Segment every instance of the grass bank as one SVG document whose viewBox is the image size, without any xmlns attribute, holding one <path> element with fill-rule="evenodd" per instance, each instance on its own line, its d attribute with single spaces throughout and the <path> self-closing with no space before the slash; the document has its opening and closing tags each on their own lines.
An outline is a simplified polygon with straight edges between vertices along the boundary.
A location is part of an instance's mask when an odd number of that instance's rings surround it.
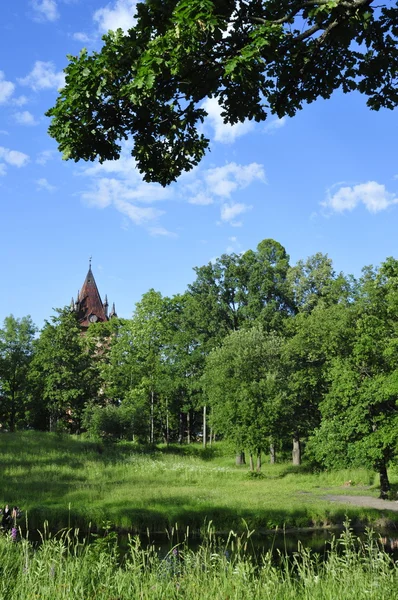
<svg viewBox="0 0 398 600">
<path fill-rule="evenodd" d="M 371 535 L 362 544 L 347 529 L 322 559 L 302 548 L 290 559 L 282 557 L 279 565 L 274 564 L 270 553 L 254 559 L 244 551 L 246 544 L 242 544 L 232 552 L 229 546 L 217 544 L 214 539 L 207 539 L 197 551 L 193 552 L 185 547 L 171 550 L 165 558 L 160 558 L 154 549 L 141 549 L 138 539 L 132 539 L 126 555 L 120 560 L 115 540 L 111 536 L 86 545 L 67 532 L 59 539 L 48 539 L 35 551 L 26 539 L 14 544 L 9 537 L 0 537 L 0 562 L 3 575 L 0 579 L 0 600 L 29 600 L 36 598 L 51 600 L 82 598 L 86 600 L 121 600 L 135 598 L 143 600 L 155 600 L 188 598 L 192 600 L 222 600 L 228 599 L 251 600 L 335 600 L 395 598 L 398 581 L 398 565 L 378 545 Z"/>
<path fill-rule="evenodd" d="M 331 503 L 323 498 L 326 494 L 378 494 L 374 473 L 364 470 L 315 473 L 288 464 L 264 465 L 262 478 L 250 477 L 247 467 L 235 467 L 233 454 L 220 445 L 204 451 L 200 446 L 187 446 L 146 451 L 131 444 L 122 444 L 115 447 L 104 448 L 81 438 L 34 432 L 0 435 L 0 502 L 19 505 L 27 514 L 30 528 L 40 528 L 47 519 L 51 528 L 78 527 L 82 530 L 100 528 L 104 522 L 111 522 L 114 527 L 129 531 L 163 531 L 177 523 L 183 528 L 199 529 L 210 520 L 219 531 L 242 530 L 246 521 L 249 528 L 259 531 L 279 527 L 322 527 L 342 523 L 347 517 L 354 524 L 371 524 L 380 519 L 380 510 Z M 385 512 L 384 518 L 398 521 L 398 514 Z M 398 481 L 396 474 L 392 473 L 392 481 Z M 352 484 L 349 488 L 344 485 L 350 479 Z"/>
</svg>

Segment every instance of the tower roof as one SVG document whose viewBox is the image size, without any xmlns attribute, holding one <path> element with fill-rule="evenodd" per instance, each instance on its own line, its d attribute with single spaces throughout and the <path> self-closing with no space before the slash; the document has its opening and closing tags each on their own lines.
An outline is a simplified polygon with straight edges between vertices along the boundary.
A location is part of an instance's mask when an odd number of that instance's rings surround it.
<svg viewBox="0 0 398 600">
<path fill-rule="evenodd" d="M 78 295 L 77 302 L 78 319 L 82 327 L 88 327 L 90 323 L 107 321 L 108 318 L 97 287 L 91 268 L 91 260 L 89 269 L 81 290 Z"/>
</svg>

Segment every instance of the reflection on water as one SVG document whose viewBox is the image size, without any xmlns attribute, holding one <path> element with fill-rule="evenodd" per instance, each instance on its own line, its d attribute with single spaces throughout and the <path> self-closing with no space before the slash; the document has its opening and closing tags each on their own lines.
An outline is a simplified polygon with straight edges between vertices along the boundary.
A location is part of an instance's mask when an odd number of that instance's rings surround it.
<svg viewBox="0 0 398 600">
<path fill-rule="evenodd" d="M 391 537 L 384 535 L 380 537 L 380 543 L 382 544 L 386 551 L 398 551 L 398 538 L 396 537 Z"/>
<path fill-rule="evenodd" d="M 249 532 L 239 535 L 231 532 L 225 535 L 212 534 L 212 547 L 221 553 L 232 555 L 240 553 L 248 554 L 256 560 L 260 560 L 267 552 L 271 552 L 276 562 L 283 556 L 290 556 L 299 551 L 303 547 L 317 553 L 320 559 L 326 559 L 334 539 L 339 538 L 344 529 L 337 529 L 301 530 L 290 531 L 277 530 L 271 533 L 259 534 Z M 147 534 L 138 536 L 142 548 L 152 548 L 161 558 L 169 556 L 180 550 L 177 549 L 195 551 L 205 542 L 204 538 L 174 529 L 170 532 L 166 532 L 162 534 L 147 532 Z M 373 537 L 387 553 L 391 554 L 394 560 L 398 560 L 398 530 L 384 530 L 380 533 L 374 532 Z M 118 534 L 117 539 L 121 556 L 125 555 L 129 550 L 131 538 L 128 534 Z M 74 532 L 74 536 L 81 542 L 89 543 L 101 537 L 106 537 L 107 533 L 91 534 Z M 22 533 L 23 537 L 27 537 L 35 545 L 40 545 L 43 540 L 43 534 L 38 531 L 30 531 L 27 535 Z M 360 529 L 352 531 L 359 542 L 368 539 L 369 533 Z M 45 537 L 58 537 L 62 532 L 47 532 Z"/>
<path fill-rule="evenodd" d="M 290 556 L 297 552 L 303 547 L 317 553 L 321 559 L 326 559 L 334 539 L 339 538 L 344 529 L 331 529 L 299 531 L 285 531 L 277 530 L 273 533 L 245 535 L 227 536 L 217 535 L 213 542 L 220 552 L 231 554 L 242 552 L 249 554 L 258 560 L 269 551 L 277 561 L 280 556 Z M 204 540 L 198 536 L 189 536 L 173 532 L 173 534 L 148 534 L 139 538 L 143 548 L 152 546 L 161 557 L 169 555 L 174 548 L 187 548 L 194 551 L 202 545 Z M 394 559 L 398 561 L 398 531 L 385 531 L 381 533 L 374 533 L 373 537 L 387 553 L 391 554 Z M 119 535 L 119 544 L 122 554 L 128 550 L 129 540 L 128 535 Z M 370 536 L 368 532 L 361 530 L 354 530 L 354 534 L 358 541 L 364 541 Z"/>
</svg>

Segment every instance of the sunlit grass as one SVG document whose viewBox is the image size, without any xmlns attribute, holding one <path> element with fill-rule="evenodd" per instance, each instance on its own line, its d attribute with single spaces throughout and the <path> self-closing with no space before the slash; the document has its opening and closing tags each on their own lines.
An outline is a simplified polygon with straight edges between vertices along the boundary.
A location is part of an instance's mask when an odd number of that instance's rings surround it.
<svg viewBox="0 0 398 600">
<path fill-rule="evenodd" d="M 205 520 L 211 520 L 219 530 L 242 527 L 243 519 L 251 527 L 258 530 L 287 527 L 325 526 L 342 523 L 346 514 L 352 521 L 373 522 L 379 515 L 378 511 L 359 507 L 332 504 L 323 498 L 328 494 L 360 494 L 377 495 L 374 473 L 361 469 L 332 472 L 310 473 L 303 467 L 297 467 L 284 463 L 274 465 L 264 464 L 262 478 L 249 477 L 248 467 L 235 467 L 233 454 L 219 444 L 205 451 L 199 446 L 144 451 L 133 444 L 125 444 L 107 448 L 80 438 L 33 432 L 0 435 L 0 502 L 19 505 L 27 513 L 31 527 L 39 527 L 45 518 L 55 527 L 69 524 L 87 529 L 89 523 L 98 529 L 104 521 L 111 521 L 115 527 L 136 531 L 142 530 L 163 531 L 177 522 L 199 529 Z M 344 486 L 350 480 L 351 486 Z"/>
</svg>

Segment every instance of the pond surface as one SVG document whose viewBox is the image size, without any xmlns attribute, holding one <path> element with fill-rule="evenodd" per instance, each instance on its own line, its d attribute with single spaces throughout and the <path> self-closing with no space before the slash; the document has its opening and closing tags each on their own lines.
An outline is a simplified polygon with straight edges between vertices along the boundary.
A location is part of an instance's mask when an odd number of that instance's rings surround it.
<svg viewBox="0 0 398 600">
<path fill-rule="evenodd" d="M 228 535 L 216 535 L 216 546 L 223 552 L 226 548 L 232 553 L 243 547 L 244 551 L 253 556 L 259 558 L 270 550 L 274 557 L 282 556 L 290 556 L 297 552 L 304 547 L 320 555 L 320 557 L 325 556 L 330 549 L 332 541 L 343 533 L 343 529 L 317 529 L 310 530 L 283 531 L 279 530 L 261 535 L 255 533 L 249 537 L 244 535 L 228 538 Z M 199 536 L 185 539 L 183 535 L 179 537 L 175 535 L 169 539 L 166 535 L 150 534 L 147 536 L 139 536 L 143 547 L 153 545 L 161 556 L 166 555 L 175 547 L 184 547 L 184 543 L 191 551 L 196 549 L 204 542 Z M 384 550 L 398 560 L 398 530 L 384 530 L 373 534 L 373 536 Z M 128 536 L 119 536 L 119 543 L 122 550 L 128 548 Z M 354 531 L 354 536 L 364 541 L 367 535 L 363 530 Z"/>
<path fill-rule="evenodd" d="M 344 530 L 340 528 L 328 529 L 294 530 L 283 531 L 278 530 L 260 535 L 260 534 L 213 535 L 212 546 L 215 552 L 226 553 L 231 556 L 240 551 L 253 557 L 256 561 L 260 561 L 262 556 L 270 551 L 277 563 L 281 556 L 291 556 L 304 547 L 319 555 L 320 559 L 326 558 L 331 546 L 333 539 L 339 538 Z M 179 552 L 187 549 L 193 551 L 197 550 L 205 540 L 198 535 L 188 535 L 184 532 L 173 531 L 172 533 L 147 533 L 139 536 L 141 547 L 144 549 L 152 547 L 161 558 L 169 556 L 176 547 Z M 398 560 L 398 530 L 382 530 L 373 533 L 373 537 L 387 553 L 391 554 L 394 560 Z M 44 537 L 38 530 L 30 531 L 27 536 L 22 531 L 22 536 L 27 538 L 35 545 L 40 545 L 45 537 L 59 537 L 63 532 L 47 532 Z M 122 556 L 128 552 L 131 536 L 127 534 L 118 534 L 117 538 L 120 551 Z M 107 536 L 106 532 L 88 535 L 79 532 L 78 539 L 93 542 L 99 538 Z M 365 540 L 368 534 L 362 530 L 353 530 L 354 536 L 361 540 Z"/>
</svg>

